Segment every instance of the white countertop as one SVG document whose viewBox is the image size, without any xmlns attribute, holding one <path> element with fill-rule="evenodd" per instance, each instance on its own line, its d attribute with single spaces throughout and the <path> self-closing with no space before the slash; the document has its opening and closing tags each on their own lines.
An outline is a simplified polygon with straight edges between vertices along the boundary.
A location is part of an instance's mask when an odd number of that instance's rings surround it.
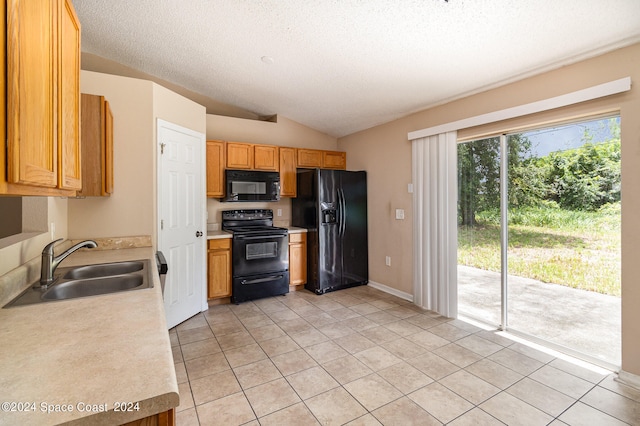
<svg viewBox="0 0 640 426">
<path fill-rule="evenodd" d="M 306 233 L 308 229 L 304 228 L 293 227 L 289 227 L 287 228 L 289 233 Z"/>
<path fill-rule="evenodd" d="M 217 231 L 208 231 L 207 234 L 207 240 L 216 239 L 232 238 L 232 234 L 230 232 L 219 230 L 215 230 Z"/>
<path fill-rule="evenodd" d="M 46 425 L 67 422 L 74 424 L 108 425 L 119 424 L 145 417 L 174 408 L 179 404 L 178 387 L 165 317 L 160 283 L 157 272 L 154 253 L 150 247 L 130 249 L 76 252 L 62 262 L 61 267 L 129 260 L 149 259 L 154 287 L 112 294 L 0 309 L 0 403 L 13 402 L 14 406 L 3 405 L 0 421 L 0 425 Z M 129 412 L 115 412 L 114 407 L 119 403 L 140 403 Z M 7 407 L 17 410 L 8 412 Z M 59 411 L 47 413 L 48 409 Z"/>
</svg>

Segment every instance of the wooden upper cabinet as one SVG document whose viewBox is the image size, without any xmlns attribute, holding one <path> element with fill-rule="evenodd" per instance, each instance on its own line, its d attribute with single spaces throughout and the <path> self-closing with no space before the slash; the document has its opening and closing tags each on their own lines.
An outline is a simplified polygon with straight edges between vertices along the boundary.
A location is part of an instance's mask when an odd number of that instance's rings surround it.
<svg viewBox="0 0 640 426">
<path fill-rule="evenodd" d="M 104 153 L 104 158 L 105 164 L 103 176 L 103 183 L 104 193 L 109 194 L 113 194 L 114 184 L 114 165 L 113 142 L 114 138 L 113 123 L 113 115 L 108 101 L 104 100 L 104 115 L 105 123 L 104 130 L 105 134 Z"/>
<path fill-rule="evenodd" d="M 55 122 L 57 105 L 56 98 L 57 68 L 56 30 L 55 19 L 57 14 L 56 3 L 49 0 L 7 0 L 7 50 L 8 156 L 8 180 L 13 183 L 42 186 L 55 188 L 58 183 L 58 148 Z"/>
<path fill-rule="evenodd" d="M 234 142 L 227 142 L 226 146 L 226 168 L 231 169 L 245 169 L 254 170 L 275 171 L 279 171 L 279 166 L 278 147 L 273 145 L 254 144 Z"/>
<path fill-rule="evenodd" d="M 335 169 L 346 170 L 346 152 L 330 151 L 322 151 L 323 158 L 322 167 L 328 169 Z"/>
<path fill-rule="evenodd" d="M 6 43 L 2 43 L 2 48 L 6 48 L 6 81 L 6 137 L 0 140 L 0 193 L 19 195 L 74 195 L 81 185 L 79 122 L 80 24 L 69 0 L 7 0 L 1 13 L 7 15 L 1 20 Z"/>
<path fill-rule="evenodd" d="M 337 151 L 329 151 L 310 149 L 297 149 L 297 167 L 306 168 L 316 168 L 335 169 L 346 170 L 346 153 Z"/>
<path fill-rule="evenodd" d="M 207 184 L 207 197 L 220 198 L 224 196 L 224 179 L 225 157 L 225 142 L 212 140 L 207 142 L 206 149 L 206 162 Z"/>
<path fill-rule="evenodd" d="M 70 0 L 61 0 L 59 8 L 59 26 L 58 31 L 59 37 L 58 50 L 60 59 L 58 76 L 58 147 L 60 153 L 59 160 L 59 187 L 65 189 L 80 190 L 82 186 L 82 177 L 80 131 L 80 77 L 79 72 L 64 72 L 68 70 L 80 70 L 80 24 Z"/>
<path fill-rule="evenodd" d="M 83 181 L 82 190 L 78 192 L 78 196 L 109 196 L 113 191 L 113 116 L 108 101 L 102 96 L 86 94 L 81 94 L 82 111 L 81 130 L 82 170 Z"/>
<path fill-rule="evenodd" d="M 281 190 L 280 195 L 284 197 L 296 197 L 297 193 L 296 170 L 296 149 L 294 148 L 280 147 L 279 152 L 279 166 Z"/>
<path fill-rule="evenodd" d="M 227 142 L 227 157 L 226 167 L 230 169 L 253 169 L 254 165 L 254 156 L 253 145 L 249 144 L 232 142 Z"/>
<path fill-rule="evenodd" d="M 254 170 L 279 171 L 279 147 L 271 145 L 253 145 L 254 153 Z"/>
<path fill-rule="evenodd" d="M 297 166 L 304 168 L 322 168 L 322 150 L 301 149 L 297 149 Z"/>
</svg>

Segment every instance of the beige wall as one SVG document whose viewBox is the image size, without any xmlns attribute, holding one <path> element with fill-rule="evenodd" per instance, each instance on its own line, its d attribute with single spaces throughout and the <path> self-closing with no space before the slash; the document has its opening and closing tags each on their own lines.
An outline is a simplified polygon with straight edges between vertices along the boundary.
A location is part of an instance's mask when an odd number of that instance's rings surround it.
<svg viewBox="0 0 640 426">
<path fill-rule="evenodd" d="M 277 123 L 214 115 L 208 114 L 206 118 L 206 134 L 207 140 L 221 140 L 294 147 L 331 150 L 337 150 L 337 139 L 288 119 L 284 117 L 278 117 Z M 280 208 L 283 215 L 274 217 L 274 223 L 279 226 L 289 226 L 291 217 L 291 203 L 289 198 L 282 198 L 279 202 L 259 203 L 222 203 L 215 199 L 207 198 L 208 224 L 209 230 L 219 229 L 221 219 L 222 210 L 263 208 L 274 210 L 274 216 Z"/>
<path fill-rule="evenodd" d="M 114 118 L 114 193 L 109 197 L 88 197 L 84 199 L 69 199 L 69 239 L 151 235 L 155 244 L 157 215 L 156 206 L 156 123 L 158 118 L 205 134 L 205 108 L 152 82 L 135 79 L 86 71 L 81 72 L 81 92 L 105 96 L 109 102 Z"/>
<path fill-rule="evenodd" d="M 208 114 L 206 118 L 206 135 L 208 140 L 213 139 L 276 145 L 281 146 L 333 150 L 337 149 L 337 139 L 331 136 L 305 126 L 281 116 L 277 117 L 277 122 L 262 121 L 215 115 Z"/>
<path fill-rule="evenodd" d="M 412 292 L 412 228 L 411 195 L 407 193 L 407 184 L 411 179 L 411 145 L 407 138 L 408 132 L 560 95 L 621 78 L 630 76 L 633 84 L 630 92 L 554 111 L 475 129 L 469 129 L 459 132 L 460 138 L 484 134 L 490 130 L 501 131 L 530 125 L 606 112 L 619 111 L 621 116 L 622 160 L 622 369 L 640 376 L 640 284 L 638 278 L 640 274 L 640 227 L 637 222 L 640 205 L 640 99 L 640 44 L 625 48 L 492 90 L 419 112 L 404 118 L 339 139 L 338 148 L 346 151 L 350 167 L 355 163 L 368 171 L 370 186 L 369 194 L 370 250 L 370 279 L 407 292 Z M 395 221 L 392 209 L 406 207 L 405 221 Z M 392 259 L 392 267 L 384 267 L 384 256 L 391 253 Z"/>
<path fill-rule="evenodd" d="M 154 162 L 153 82 L 86 71 L 81 71 L 81 92 L 91 94 L 104 96 L 109 103 L 113 114 L 114 128 L 114 189 L 111 197 L 89 197 L 82 199 L 69 199 L 69 238 L 74 239 L 152 235 L 154 230 L 153 215 Z"/>
</svg>

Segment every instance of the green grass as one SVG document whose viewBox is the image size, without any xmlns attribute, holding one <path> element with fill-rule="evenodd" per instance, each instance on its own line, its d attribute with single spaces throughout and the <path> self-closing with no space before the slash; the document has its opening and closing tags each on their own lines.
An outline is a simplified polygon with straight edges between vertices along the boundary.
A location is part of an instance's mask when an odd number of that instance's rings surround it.
<svg viewBox="0 0 640 426">
<path fill-rule="evenodd" d="M 620 296 L 620 215 L 619 204 L 604 207 L 599 212 L 570 211 L 552 207 L 513 209 L 509 212 L 510 227 L 509 231 L 508 262 L 509 274 L 616 296 Z M 458 227 L 458 264 L 500 272 L 500 243 L 499 214 L 495 212 L 482 212 L 477 215 L 479 225 L 475 227 Z"/>
</svg>

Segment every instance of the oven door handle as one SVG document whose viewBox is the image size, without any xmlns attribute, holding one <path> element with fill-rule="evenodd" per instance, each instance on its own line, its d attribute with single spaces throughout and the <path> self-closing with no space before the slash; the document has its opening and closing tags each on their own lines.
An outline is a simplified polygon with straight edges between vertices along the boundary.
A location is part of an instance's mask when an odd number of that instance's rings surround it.
<svg viewBox="0 0 640 426">
<path fill-rule="evenodd" d="M 278 275 L 275 275 L 267 277 L 257 279 L 249 280 L 241 280 L 241 285 L 257 284 L 281 279 L 285 276 L 282 274 Z"/>
<path fill-rule="evenodd" d="M 258 236 L 244 236 L 240 235 L 238 236 L 234 236 L 234 239 L 241 240 L 254 240 L 258 239 L 265 240 L 276 238 L 283 238 L 287 236 L 287 235 L 288 234 L 285 233 L 281 234 L 262 235 Z"/>
</svg>

